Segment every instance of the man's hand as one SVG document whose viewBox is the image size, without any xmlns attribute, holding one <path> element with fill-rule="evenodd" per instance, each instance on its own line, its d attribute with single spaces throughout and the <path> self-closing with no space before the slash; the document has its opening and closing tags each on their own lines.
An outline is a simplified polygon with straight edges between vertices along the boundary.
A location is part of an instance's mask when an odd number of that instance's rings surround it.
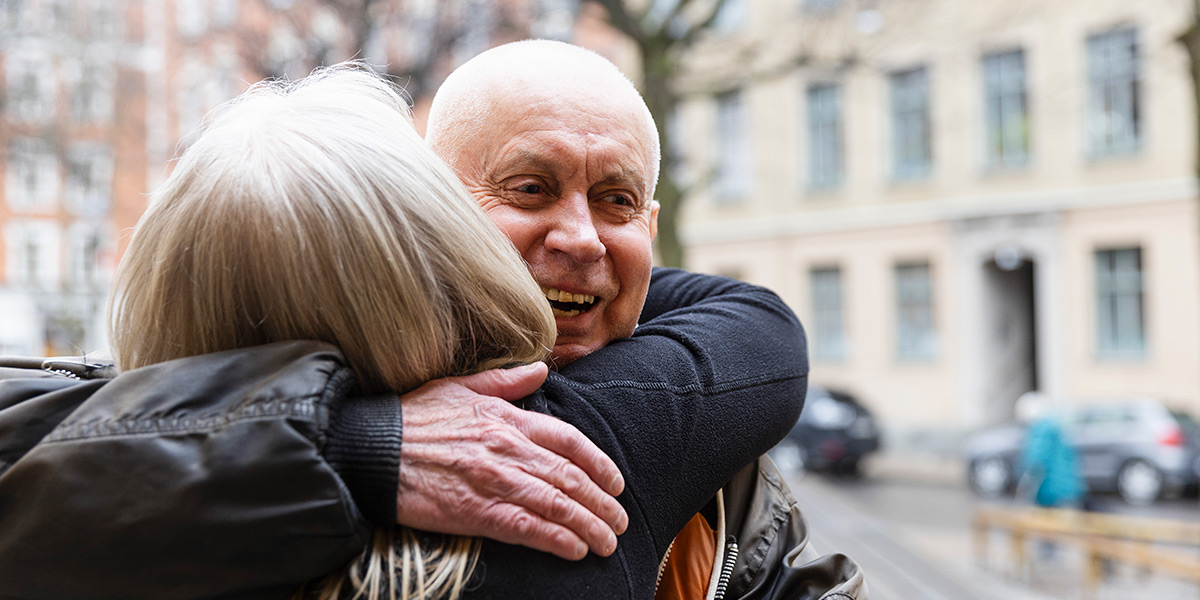
<svg viewBox="0 0 1200 600">
<path fill-rule="evenodd" d="M 522 410 L 508 404 L 537 390 L 547 375 L 546 365 L 538 363 L 518 368 L 489 371 L 469 376 L 434 380 L 402 396 L 403 434 L 397 512 L 399 524 L 436 532 L 487 537 L 552 553 L 567 560 L 582 559 L 589 548 L 598 555 L 608 556 L 616 549 L 616 535 L 624 532 L 629 518 L 614 497 L 624 489 L 624 479 L 610 458 L 572 426 L 547 415 Z"/>
</svg>

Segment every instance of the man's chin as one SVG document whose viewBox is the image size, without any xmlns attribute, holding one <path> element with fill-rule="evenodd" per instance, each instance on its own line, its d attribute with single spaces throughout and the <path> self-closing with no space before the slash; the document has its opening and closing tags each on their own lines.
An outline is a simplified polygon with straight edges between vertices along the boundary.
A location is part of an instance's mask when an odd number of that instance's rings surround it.
<svg viewBox="0 0 1200 600">
<path fill-rule="evenodd" d="M 602 344 L 590 343 L 561 343 L 555 345 L 552 351 L 550 359 L 550 366 L 554 369 L 560 369 L 597 350 L 603 346 Z"/>
</svg>

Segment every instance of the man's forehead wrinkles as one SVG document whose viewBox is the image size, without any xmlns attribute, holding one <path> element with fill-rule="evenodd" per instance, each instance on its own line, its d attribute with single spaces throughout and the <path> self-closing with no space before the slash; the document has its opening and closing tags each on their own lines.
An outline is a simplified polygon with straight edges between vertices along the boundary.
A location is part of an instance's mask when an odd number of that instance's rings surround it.
<svg viewBox="0 0 1200 600">
<path fill-rule="evenodd" d="M 605 136 L 583 135 L 576 140 L 519 138 L 511 140 L 500 152 L 496 167 L 505 171 L 516 169 L 531 169 L 568 175 L 578 171 L 575 167 L 582 165 L 586 170 L 586 174 L 593 182 L 631 182 L 640 186 L 646 184 L 643 169 L 638 165 L 637 150 L 630 148 L 612 147 L 607 144 L 602 147 L 597 147 L 596 141 L 605 142 L 610 140 Z M 542 130 L 549 133 L 562 133 L 556 130 Z"/>
</svg>

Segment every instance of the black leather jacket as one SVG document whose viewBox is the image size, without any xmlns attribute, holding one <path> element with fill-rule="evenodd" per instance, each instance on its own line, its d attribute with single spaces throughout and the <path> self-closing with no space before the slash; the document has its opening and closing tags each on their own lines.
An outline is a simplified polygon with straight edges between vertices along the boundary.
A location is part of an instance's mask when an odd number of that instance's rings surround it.
<svg viewBox="0 0 1200 600">
<path fill-rule="evenodd" d="M 394 499 L 399 460 L 400 410 L 395 395 L 344 402 L 354 392 L 353 377 L 334 348 L 316 342 L 289 342 L 162 363 L 127 373 L 115 379 L 80 381 L 64 377 L 0 380 L 0 593 L 0 598 L 68 598 L 285 597 L 306 581 L 358 555 L 372 530 L 363 508 L 375 508 L 380 523 L 394 522 L 394 500 L 381 504 L 373 499 Z M 196 560 L 200 556 L 220 557 L 221 571 L 214 574 L 212 561 Z"/>
</svg>

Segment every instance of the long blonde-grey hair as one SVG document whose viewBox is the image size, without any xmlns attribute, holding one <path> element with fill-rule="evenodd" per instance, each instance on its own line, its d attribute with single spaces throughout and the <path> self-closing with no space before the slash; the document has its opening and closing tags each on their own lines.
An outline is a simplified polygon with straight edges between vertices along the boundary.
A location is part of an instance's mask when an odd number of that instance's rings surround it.
<svg viewBox="0 0 1200 600">
<path fill-rule="evenodd" d="M 180 159 L 166 182 L 154 193 L 117 271 L 109 306 L 110 340 L 119 368 L 125 370 L 177 358 L 291 339 L 323 340 L 339 347 L 366 393 L 407 391 L 430 379 L 545 359 L 554 343 L 555 327 L 547 302 L 512 245 L 486 217 L 450 169 L 430 151 L 414 130 L 407 104 L 394 86 L 355 63 L 320 70 L 297 82 L 262 81 L 223 108 Z M 380 532 L 362 560 L 314 588 L 321 596 L 336 597 L 347 582 L 368 597 L 457 597 L 478 553 L 477 541 L 447 536 L 441 544 L 422 545 L 412 532 L 401 528 Z"/>
</svg>

